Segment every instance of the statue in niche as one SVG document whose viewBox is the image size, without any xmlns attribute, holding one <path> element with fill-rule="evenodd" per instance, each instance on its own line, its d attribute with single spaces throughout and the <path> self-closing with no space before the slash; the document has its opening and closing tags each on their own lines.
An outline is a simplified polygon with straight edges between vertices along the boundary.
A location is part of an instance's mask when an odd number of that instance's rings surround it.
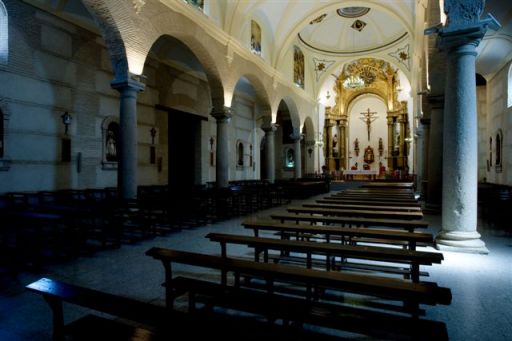
<svg viewBox="0 0 512 341">
<path fill-rule="evenodd" d="M 294 156 L 294 151 L 292 148 L 288 148 L 286 152 L 286 166 L 289 167 L 294 167 L 295 163 Z"/>
<path fill-rule="evenodd" d="M 260 26 L 256 22 L 252 20 L 251 23 L 251 50 L 254 54 L 259 55 L 261 55 L 261 30 Z"/>
<path fill-rule="evenodd" d="M 119 125 L 115 122 L 111 122 L 108 126 L 106 134 L 105 148 L 106 152 L 106 160 L 110 162 L 118 162 L 117 145 L 119 130 Z"/>
</svg>

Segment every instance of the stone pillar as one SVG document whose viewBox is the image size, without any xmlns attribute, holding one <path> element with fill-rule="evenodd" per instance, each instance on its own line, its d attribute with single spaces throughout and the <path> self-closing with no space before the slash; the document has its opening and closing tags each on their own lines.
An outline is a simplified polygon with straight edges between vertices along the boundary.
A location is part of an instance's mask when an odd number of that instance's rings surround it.
<svg viewBox="0 0 512 341">
<path fill-rule="evenodd" d="M 393 161 L 394 141 L 394 129 L 393 131 L 394 126 L 393 124 L 394 118 L 388 113 L 387 119 L 388 131 L 388 166 L 387 164 L 388 170 L 393 170 Z"/>
<path fill-rule="evenodd" d="M 137 166 L 138 162 L 137 143 L 137 93 L 145 89 L 145 84 L 132 79 L 121 81 L 113 81 L 110 85 L 120 93 L 120 138 L 117 152 L 118 154 L 118 194 L 120 199 L 135 199 L 137 196 Z"/>
<path fill-rule="evenodd" d="M 274 134 L 277 129 L 275 124 L 272 123 L 261 128 L 265 131 L 266 155 L 267 179 L 270 183 L 274 183 L 275 179 L 275 153 L 274 138 Z"/>
<path fill-rule="evenodd" d="M 485 34 L 488 25 L 493 24 L 492 18 L 481 22 L 479 18 L 484 6 L 484 1 L 446 0 L 444 9 L 448 17 L 448 25 L 438 30 L 437 46 L 446 51 L 447 58 L 446 77 L 444 126 L 443 165 L 442 216 L 442 230 L 436 239 L 437 249 L 457 251 L 489 253 L 477 230 L 477 174 L 478 168 L 476 91 L 475 70 L 476 48 Z"/>
<path fill-rule="evenodd" d="M 232 116 L 231 109 L 232 108 L 224 107 L 221 110 L 214 108 L 211 115 L 216 119 L 217 129 L 217 138 L 216 161 L 216 186 L 219 188 L 229 187 L 229 123 Z"/>
<path fill-rule="evenodd" d="M 439 211 L 441 204 L 443 182 L 442 181 L 443 157 L 443 133 L 444 101 L 444 96 L 440 95 L 441 96 L 428 96 L 428 101 L 430 108 L 430 129 L 428 151 L 429 158 L 428 161 L 428 177 L 426 197 L 426 207 L 430 210 L 435 211 Z"/>
<path fill-rule="evenodd" d="M 301 140 L 303 136 L 302 135 L 297 128 L 290 136 L 290 138 L 294 141 L 295 159 L 295 179 L 300 179 L 302 176 L 302 170 L 301 149 Z"/>
</svg>

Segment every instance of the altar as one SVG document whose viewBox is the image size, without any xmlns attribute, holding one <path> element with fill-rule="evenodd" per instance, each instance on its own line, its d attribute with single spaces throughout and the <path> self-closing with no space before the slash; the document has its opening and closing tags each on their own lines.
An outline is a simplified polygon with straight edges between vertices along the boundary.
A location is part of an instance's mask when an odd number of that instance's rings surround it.
<svg viewBox="0 0 512 341">
<path fill-rule="evenodd" d="M 343 172 L 343 176 L 344 180 L 353 180 L 357 179 L 364 180 L 368 179 L 369 180 L 375 180 L 378 174 L 378 170 L 344 170 Z"/>
</svg>

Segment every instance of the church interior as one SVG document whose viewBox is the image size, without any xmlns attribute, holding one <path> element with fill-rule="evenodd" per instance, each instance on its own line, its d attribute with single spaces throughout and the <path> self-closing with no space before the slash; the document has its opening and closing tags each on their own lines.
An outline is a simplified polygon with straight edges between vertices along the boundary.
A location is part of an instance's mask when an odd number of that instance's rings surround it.
<svg viewBox="0 0 512 341">
<path fill-rule="evenodd" d="M 512 46 L 512 1 L 491 0 L 307 0 L 0 0 L 0 340 L 162 340 L 217 336 L 229 340 L 348 340 L 509 340 L 512 334 L 512 226 Z"/>
</svg>

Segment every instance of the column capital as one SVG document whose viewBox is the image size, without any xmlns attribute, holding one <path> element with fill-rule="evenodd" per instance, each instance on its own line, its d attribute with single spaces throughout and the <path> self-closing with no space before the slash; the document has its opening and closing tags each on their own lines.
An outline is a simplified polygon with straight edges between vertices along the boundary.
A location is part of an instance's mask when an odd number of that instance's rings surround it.
<svg viewBox="0 0 512 341">
<path fill-rule="evenodd" d="M 303 135 L 301 134 L 299 129 L 293 129 L 293 131 L 291 135 L 290 133 L 290 138 L 295 142 L 299 140 L 300 141 L 303 137 Z"/>
<path fill-rule="evenodd" d="M 277 129 L 278 125 L 275 123 L 271 123 L 267 125 L 264 125 L 260 128 L 267 134 L 274 133 Z"/>
<path fill-rule="evenodd" d="M 145 84 L 142 82 L 138 80 L 131 78 L 121 80 L 115 79 L 111 82 L 111 87 L 116 90 L 120 92 L 126 90 L 124 89 L 129 89 L 133 90 L 137 92 L 140 92 L 145 90 Z"/>
<path fill-rule="evenodd" d="M 226 122 L 230 120 L 232 116 L 232 109 L 229 107 L 224 106 L 223 108 L 219 110 L 220 109 L 213 108 L 211 114 L 211 116 L 215 118 L 217 121 L 217 122 L 221 121 L 222 122 Z"/>
</svg>

